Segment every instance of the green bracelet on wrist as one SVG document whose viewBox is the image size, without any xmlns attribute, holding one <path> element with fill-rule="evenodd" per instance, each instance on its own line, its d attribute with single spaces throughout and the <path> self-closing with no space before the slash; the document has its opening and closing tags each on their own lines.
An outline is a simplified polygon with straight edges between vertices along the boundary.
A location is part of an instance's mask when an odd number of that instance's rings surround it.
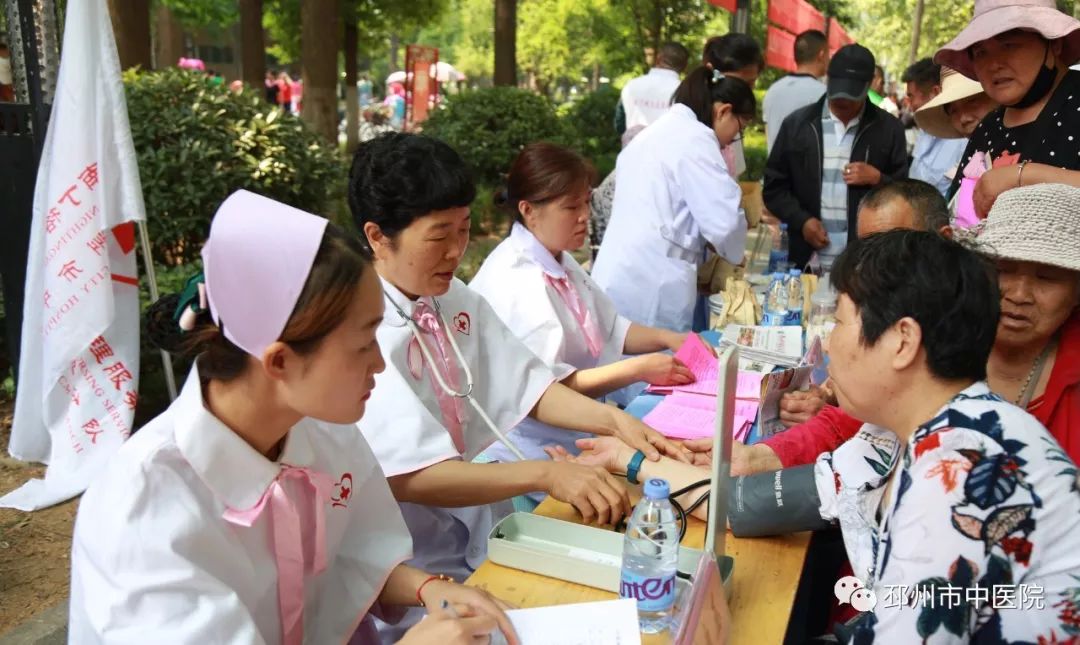
<svg viewBox="0 0 1080 645">
<path fill-rule="evenodd" d="M 642 464 L 645 458 L 645 454 L 638 449 L 634 454 L 627 466 L 626 472 L 627 474 L 627 480 L 632 484 L 639 485 L 638 476 Z"/>
</svg>

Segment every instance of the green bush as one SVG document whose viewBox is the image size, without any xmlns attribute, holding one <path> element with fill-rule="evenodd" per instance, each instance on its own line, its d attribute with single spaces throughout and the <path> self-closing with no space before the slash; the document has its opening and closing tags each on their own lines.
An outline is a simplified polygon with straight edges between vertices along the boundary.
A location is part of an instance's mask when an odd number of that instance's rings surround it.
<svg viewBox="0 0 1080 645">
<path fill-rule="evenodd" d="M 748 181 L 758 181 L 762 179 L 767 160 L 767 143 L 763 127 L 755 123 L 743 132 L 743 146 L 747 169 L 741 179 Z"/>
<path fill-rule="evenodd" d="M 605 85 L 596 91 L 588 93 L 569 105 L 562 118 L 570 135 L 570 144 L 594 163 L 598 173 L 599 181 L 614 169 L 616 157 L 620 151 L 620 138 L 614 128 L 614 115 L 620 96 L 619 92 L 609 85 Z"/>
<path fill-rule="evenodd" d="M 210 219 L 221 201 L 236 189 L 248 189 L 302 209 L 327 214 L 344 188 L 345 167 L 339 152 L 326 145 L 297 118 L 272 109 L 263 98 L 260 87 L 237 94 L 212 83 L 209 76 L 175 69 L 150 72 L 131 70 L 124 75 L 129 114 L 145 200 L 149 231 L 156 262 L 174 266 L 196 259 L 207 234 Z"/>
<path fill-rule="evenodd" d="M 566 144 L 568 139 L 564 124 L 558 119 L 550 100 L 527 90 L 507 87 L 498 87 L 473 90 L 455 95 L 449 95 L 442 109 L 435 111 L 424 126 L 424 132 L 444 141 L 458 151 L 473 170 L 478 183 L 493 186 L 501 185 L 512 161 L 526 144 L 538 141 L 547 141 Z"/>
</svg>

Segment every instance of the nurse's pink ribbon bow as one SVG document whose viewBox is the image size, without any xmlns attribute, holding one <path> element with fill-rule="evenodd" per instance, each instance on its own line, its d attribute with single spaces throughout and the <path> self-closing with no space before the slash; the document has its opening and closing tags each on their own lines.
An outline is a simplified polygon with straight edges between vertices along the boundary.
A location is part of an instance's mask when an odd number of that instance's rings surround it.
<svg viewBox="0 0 1080 645">
<path fill-rule="evenodd" d="M 324 507 L 331 500 L 334 484 L 328 475 L 305 468 L 285 465 L 253 507 L 245 510 L 227 509 L 223 515 L 225 521 L 249 528 L 269 507 L 273 549 L 278 573 L 278 596 L 283 642 L 287 645 L 303 643 L 303 615 L 305 595 L 304 583 L 306 575 L 317 575 L 326 569 L 326 556 Z M 302 524 L 296 504 L 287 494 L 282 482 L 287 479 L 300 479 L 307 485 L 301 487 L 305 493 L 303 503 L 312 505 L 314 525 Z"/>
<path fill-rule="evenodd" d="M 459 391 L 459 382 L 457 370 L 453 368 L 450 356 L 452 351 L 446 330 L 432 307 L 425 302 L 419 300 L 414 309 L 413 318 L 419 328 L 435 338 L 436 352 L 433 353 L 438 364 L 430 367 L 434 370 L 438 369 L 449 387 L 455 391 Z M 465 449 L 463 430 L 465 415 L 464 403 L 462 398 L 450 395 L 439 384 L 435 375 L 431 374 L 429 379 L 436 395 L 444 423 L 458 451 L 463 453 Z M 414 337 L 409 345 L 407 359 L 413 377 L 419 380 L 422 374 L 418 371 L 412 371 L 414 365 L 422 365 L 422 356 L 418 338 Z"/>
<path fill-rule="evenodd" d="M 556 278 L 546 273 L 544 275 L 546 280 L 556 291 L 560 298 L 573 315 L 584 335 L 589 352 L 594 358 L 599 356 L 603 347 L 604 340 L 594 316 L 585 305 L 573 283 L 567 278 Z"/>
</svg>

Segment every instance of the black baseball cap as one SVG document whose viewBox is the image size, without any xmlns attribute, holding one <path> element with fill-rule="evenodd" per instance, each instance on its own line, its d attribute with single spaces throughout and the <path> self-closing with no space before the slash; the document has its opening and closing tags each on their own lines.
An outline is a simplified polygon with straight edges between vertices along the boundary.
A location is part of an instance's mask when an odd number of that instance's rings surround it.
<svg viewBox="0 0 1080 645">
<path fill-rule="evenodd" d="M 875 60 L 873 55 L 866 47 L 856 44 L 842 46 L 832 57 L 828 69 L 827 95 L 829 99 L 840 98 L 854 100 L 861 100 L 865 98 L 875 71 Z"/>
</svg>

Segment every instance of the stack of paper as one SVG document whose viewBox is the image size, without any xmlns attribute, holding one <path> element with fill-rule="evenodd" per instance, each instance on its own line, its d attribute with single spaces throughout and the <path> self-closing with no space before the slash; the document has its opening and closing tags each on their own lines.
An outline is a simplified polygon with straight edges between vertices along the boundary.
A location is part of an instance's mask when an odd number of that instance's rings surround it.
<svg viewBox="0 0 1080 645">
<path fill-rule="evenodd" d="M 745 326 L 732 324 L 726 327 L 723 334 L 722 344 L 732 344 L 738 346 L 741 358 L 764 363 L 772 363 L 785 367 L 793 367 L 799 364 L 803 354 L 803 332 L 800 326 L 777 327 L 773 326 Z"/>
<path fill-rule="evenodd" d="M 711 437 L 715 430 L 717 405 L 716 400 L 719 378 L 719 367 L 718 360 L 697 335 L 691 335 L 675 355 L 695 375 L 695 383 L 679 386 L 650 386 L 649 392 L 669 395 L 644 417 L 643 421 L 669 438 L 682 439 L 693 439 Z M 740 371 L 736 387 L 736 403 L 734 415 L 734 434 L 737 440 L 744 440 L 756 418 L 764 374 Z"/>
<path fill-rule="evenodd" d="M 673 393 L 665 398 L 642 419 L 648 425 L 667 437 L 677 439 L 694 439 L 710 437 L 714 434 L 716 413 L 716 401 L 714 397 L 683 393 Z"/>
</svg>

